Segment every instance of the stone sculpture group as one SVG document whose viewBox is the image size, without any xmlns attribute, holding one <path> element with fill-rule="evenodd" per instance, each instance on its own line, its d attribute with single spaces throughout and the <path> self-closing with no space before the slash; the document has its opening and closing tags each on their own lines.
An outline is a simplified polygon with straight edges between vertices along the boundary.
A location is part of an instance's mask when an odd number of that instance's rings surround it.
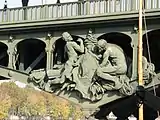
<svg viewBox="0 0 160 120">
<path fill-rule="evenodd" d="M 61 52 L 55 52 L 55 59 L 62 58 L 61 56 L 64 55 L 64 62 L 55 62 L 52 70 L 44 71 L 41 74 L 37 73 L 32 73 L 30 76 L 30 81 L 34 81 L 42 89 L 49 92 L 58 92 L 65 91 L 69 92 L 76 91 L 80 98 L 88 100 L 93 102 L 101 100 L 104 94 L 105 94 L 109 91 L 117 91 L 121 94 L 126 96 L 131 95 L 135 92 L 131 84 L 131 79 L 128 74 L 131 72 L 128 66 L 126 61 L 127 57 L 121 47 L 115 44 L 108 43 L 107 40 L 95 38 L 91 30 L 90 29 L 84 41 L 82 38 L 73 39 L 72 35 L 67 32 L 62 33 L 62 39 L 65 43 L 63 51 L 65 53 L 61 55 Z M 146 80 L 146 84 L 152 81 L 147 81 L 155 75 L 154 70 L 154 65 L 148 63 L 146 58 L 144 57 L 143 63 L 144 73 L 144 77 Z M 58 51 L 58 47 L 57 50 Z"/>
</svg>

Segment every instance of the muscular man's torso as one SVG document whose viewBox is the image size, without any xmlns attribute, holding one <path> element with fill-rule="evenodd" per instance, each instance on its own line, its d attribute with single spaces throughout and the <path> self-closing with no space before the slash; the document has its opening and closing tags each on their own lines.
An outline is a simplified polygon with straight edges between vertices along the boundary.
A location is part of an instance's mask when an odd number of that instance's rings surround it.
<svg viewBox="0 0 160 120">
<path fill-rule="evenodd" d="M 123 50 L 118 46 L 113 44 L 112 46 L 112 44 L 108 46 L 106 50 L 106 51 L 109 55 L 109 59 L 111 60 L 111 64 L 116 67 L 121 68 L 127 68 L 126 60 Z"/>
</svg>

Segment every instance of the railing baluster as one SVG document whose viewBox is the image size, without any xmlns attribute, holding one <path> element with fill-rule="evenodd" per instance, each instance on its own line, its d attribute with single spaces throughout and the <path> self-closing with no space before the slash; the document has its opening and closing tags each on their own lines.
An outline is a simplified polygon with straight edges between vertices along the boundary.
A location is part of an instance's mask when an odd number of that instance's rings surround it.
<svg viewBox="0 0 160 120">
<path fill-rule="evenodd" d="M 9 9 L 7 9 L 6 13 L 6 17 L 8 23 L 9 21 Z"/>
<path fill-rule="evenodd" d="M 73 4 L 71 4 L 71 17 L 73 14 Z"/>
<path fill-rule="evenodd" d="M 68 17 L 68 4 L 66 4 L 66 17 Z"/>
<path fill-rule="evenodd" d="M 53 10 L 53 6 L 50 6 L 50 12 L 51 10 L 50 17 L 53 18 L 53 13 L 54 15 Z"/>
<path fill-rule="evenodd" d="M 97 14 L 97 1 L 95 1 L 95 7 L 94 5 L 95 13 L 93 14 Z"/>
<path fill-rule="evenodd" d="M 0 22 L 2 22 L 2 11 L 0 11 Z"/>
<path fill-rule="evenodd" d="M 59 5 L 57 5 L 56 8 L 56 16 L 58 19 L 58 9 Z"/>
<path fill-rule="evenodd" d="M 110 12 L 110 6 L 111 0 L 108 0 L 108 7 L 107 10 L 109 14 Z"/>
<path fill-rule="evenodd" d="M 37 13 L 38 13 L 37 10 L 37 6 L 35 9 L 36 14 L 35 12 L 35 20 L 38 20 Z"/>
<path fill-rule="evenodd" d="M 85 0 L 87 1 L 72 2 L 68 3 L 64 3 L 49 5 L 32 6 L 20 8 L 10 8 L 5 11 L 4 10 L 0 10 L 0 23 L 1 21 L 5 22 L 9 21 L 14 22 L 26 20 L 33 20 L 46 19 L 64 17 L 74 16 L 83 15 L 99 14 L 115 12 L 120 12 L 135 11 L 139 9 L 139 0 Z M 156 9 L 160 8 L 160 0 L 144 0 L 144 8 L 147 9 Z"/>
<path fill-rule="evenodd" d="M 79 4 L 78 2 L 75 6 L 76 11 L 75 16 L 78 16 L 79 12 Z"/>
<path fill-rule="evenodd" d="M 15 10 L 13 8 L 13 21 L 15 21 Z"/>
<path fill-rule="evenodd" d="M 41 5 L 40 10 L 40 19 L 42 19 L 42 9 L 43 7 Z"/>
<path fill-rule="evenodd" d="M 78 2 L 78 7 L 77 5 L 78 13 L 77 15 L 79 15 L 77 16 L 81 15 L 81 2 Z"/>
<path fill-rule="evenodd" d="M 32 21 L 33 17 L 33 8 L 30 8 L 31 15 L 30 19 L 31 18 Z"/>
<path fill-rule="evenodd" d="M 151 10 L 153 7 L 153 0 L 151 0 Z"/>
<path fill-rule="evenodd" d="M 101 4 L 100 6 L 100 1 L 97 1 L 97 11 L 98 13 L 96 14 L 101 14 L 101 9 L 100 11 Z"/>
<path fill-rule="evenodd" d="M 116 12 L 116 0 L 114 0 L 114 7 L 113 5 L 114 8 L 114 12 Z"/>
<path fill-rule="evenodd" d="M 125 12 L 128 11 L 127 8 L 128 0 L 125 0 L 125 4 L 124 2 L 125 6 Z"/>
<path fill-rule="evenodd" d="M 95 1 L 93 1 L 93 14 L 95 14 Z"/>
<path fill-rule="evenodd" d="M 61 17 L 63 17 L 63 5 L 61 5 Z"/>
<path fill-rule="evenodd" d="M 104 0 L 104 13 L 106 13 L 106 0 Z"/>
<path fill-rule="evenodd" d="M 120 11 L 118 12 L 121 12 L 122 6 L 122 0 L 120 0 L 119 3 L 119 7 Z"/>
</svg>

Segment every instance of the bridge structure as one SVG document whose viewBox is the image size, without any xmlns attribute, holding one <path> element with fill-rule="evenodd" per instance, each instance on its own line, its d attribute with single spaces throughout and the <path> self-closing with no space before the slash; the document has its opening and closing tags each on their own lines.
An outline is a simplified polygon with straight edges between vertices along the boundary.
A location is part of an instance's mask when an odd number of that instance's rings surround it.
<svg viewBox="0 0 160 120">
<path fill-rule="evenodd" d="M 14 8 L 0 9 L 0 76 L 5 78 L 14 79 L 22 82 L 28 84 L 33 81 L 35 82 L 37 86 L 45 90 L 45 86 L 44 86 L 46 74 L 47 74 L 47 80 L 51 78 L 53 79 L 58 73 L 54 71 L 56 69 L 55 65 L 65 64 L 63 54 L 65 43 L 62 38 L 62 33 L 68 31 L 74 40 L 81 38 L 84 42 L 90 29 L 97 40 L 104 39 L 109 43 L 115 44 L 121 47 L 131 64 L 127 67 L 131 71 L 128 76 L 131 82 L 137 80 L 137 71 L 138 25 L 138 12 L 139 0 L 86 0 L 88 1 L 53 4 Z M 143 18 L 144 16 L 143 41 L 143 52 L 148 61 L 153 63 L 155 67 L 154 71 L 157 75 L 157 76 L 152 79 L 156 80 L 146 85 L 146 88 L 151 88 L 154 84 L 157 85 L 160 83 L 158 75 L 160 70 L 160 56 L 157 51 L 160 51 L 160 41 L 158 40 L 160 37 L 160 26 L 159 22 L 160 16 L 160 4 L 159 0 L 145 0 Z M 67 99 L 81 105 L 85 109 L 95 109 L 102 105 L 113 101 L 123 97 L 114 91 L 110 91 L 114 95 L 104 94 L 102 99 L 97 101 L 87 100 L 82 97 L 77 96 L 75 91 L 71 96 L 63 91 L 57 94 Z"/>
</svg>

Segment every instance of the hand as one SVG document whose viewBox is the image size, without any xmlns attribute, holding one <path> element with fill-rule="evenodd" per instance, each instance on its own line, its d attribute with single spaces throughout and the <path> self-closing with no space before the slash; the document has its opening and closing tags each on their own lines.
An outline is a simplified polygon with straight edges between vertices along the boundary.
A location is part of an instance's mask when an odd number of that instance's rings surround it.
<svg viewBox="0 0 160 120">
<path fill-rule="evenodd" d="M 101 53 L 99 56 L 98 54 L 98 58 L 102 58 L 102 57 Z"/>
</svg>

